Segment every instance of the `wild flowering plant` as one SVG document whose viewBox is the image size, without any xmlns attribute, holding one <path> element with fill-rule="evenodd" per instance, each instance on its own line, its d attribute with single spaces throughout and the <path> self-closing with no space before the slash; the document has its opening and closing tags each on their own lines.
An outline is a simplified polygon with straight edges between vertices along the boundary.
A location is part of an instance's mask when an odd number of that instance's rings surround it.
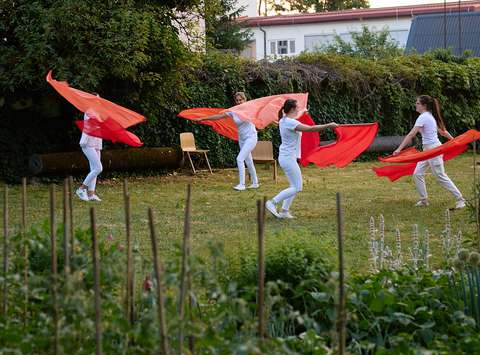
<svg viewBox="0 0 480 355">
<path fill-rule="evenodd" d="M 395 237 L 394 246 L 390 247 L 385 232 L 385 221 L 383 215 L 380 215 L 377 229 L 374 216 L 370 217 L 369 224 L 369 231 L 370 237 L 369 241 L 370 261 L 370 272 L 377 272 L 384 269 L 396 270 L 405 266 L 410 266 L 415 270 L 424 269 L 429 270 L 431 266 L 430 232 L 427 228 L 422 235 L 417 224 L 414 224 L 412 230 L 412 244 L 407 248 L 409 256 L 407 260 L 403 254 L 403 250 L 401 234 L 399 228 L 395 229 Z M 452 234 L 452 229 L 449 209 L 445 211 L 445 226 L 441 233 L 442 251 L 445 266 L 447 265 L 450 259 L 458 255 L 462 245 L 462 232 L 459 230 L 456 234 Z"/>
</svg>

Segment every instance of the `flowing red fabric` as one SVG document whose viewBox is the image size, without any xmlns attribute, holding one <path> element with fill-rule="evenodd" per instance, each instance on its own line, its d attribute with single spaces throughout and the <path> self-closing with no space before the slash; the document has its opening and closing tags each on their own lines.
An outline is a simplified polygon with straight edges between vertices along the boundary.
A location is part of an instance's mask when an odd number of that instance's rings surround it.
<svg viewBox="0 0 480 355">
<path fill-rule="evenodd" d="M 141 141 L 137 136 L 121 127 L 118 123 L 111 119 L 108 119 L 104 121 L 100 121 L 95 117 L 91 117 L 87 120 L 79 120 L 75 121 L 75 122 L 79 129 L 88 134 L 92 136 L 112 141 L 114 143 L 119 142 L 135 147 L 139 147 L 143 145 Z"/>
<path fill-rule="evenodd" d="M 403 151 L 399 155 L 384 157 L 385 158 L 380 157 L 379 160 L 384 162 L 393 163 L 415 163 L 433 158 L 439 155 L 445 154 L 449 154 L 458 150 L 461 146 L 465 146 L 474 141 L 480 139 L 480 132 L 472 129 L 466 132 L 447 142 L 436 148 L 426 151 L 421 152 L 417 151 L 412 151 L 411 149 Z"/>
<path fill-rule="evenodd" d="M 305 166 L 308 165 L 307 158 L 316 148 L 320 146 L 320 136 L 319 132 L 302 132 L 301 141 L 301 154 L 300 163 Z M 316 125 L 309 113 L 305 112 L 297 119 L 300 123 L 311 126 Z"/>
<path fill-rule="evenodd" d="M 393 182 L 404 176 L 413 175 L 414 171 L 416 167 L 417 163 L 407 163 L 409 164 L 397 165 L 391 165 L 380 167 L 371 167 L 378 177 L 386 177 Z M 451 149 L 443 155 L 443 160 L 446 161 L 451 159 L 457 156 L 467 150 L 467 145 L 462 145 Z M 413 154 L 419 151 L 412 147 L 403 152 L 409 151 Z"/>
<path fill-rule="evenodd" d="M 220 120 L 216 121 L 199 121 L 199 123 L 206 125 L 211 126 L 213 130 L 219 134 L 224 136 L 230 139 L 238 141 L 238 129 L 232 118 L 229 118 Z M 226 110 L 223 108 L 191 108 L 193 109 L 182 110 L 177 116 L 188 119 L 202 118 L 218 114 L 223 112 Z"/>
<path fill-rule="evenodd" d="M 92 94 L 70 87 L 67 82 L 54 80 L 52 77 L 52 71 L 49 71 L 46 80 L 59 94 L 81 111 L 87 113 L 96 118 L 96 121 L 91 124 L 77 124 L 82 131 L 90 135 L 104 139 L 118 141 L 135 146 L 139 146 L 143 144 L 138 137 L 124 129 L 134 125 L 146 121 L 145 117 L 135 112 Z"/>
<path fill-rule="evenodd" d="M 325 167 L 330 165 L 334 165 L 340 168 L 346 166 L 370 146 L 376 136 L 378 129 L 378 123 L 370 123 L 366 124 L 350 124 L 338 126 L 335 130 L 337 137 L 337 142 L 327 145 L 318 147 L 304 159 L 303 166 L 313 163 L 320 167 Z"/>
</svg>

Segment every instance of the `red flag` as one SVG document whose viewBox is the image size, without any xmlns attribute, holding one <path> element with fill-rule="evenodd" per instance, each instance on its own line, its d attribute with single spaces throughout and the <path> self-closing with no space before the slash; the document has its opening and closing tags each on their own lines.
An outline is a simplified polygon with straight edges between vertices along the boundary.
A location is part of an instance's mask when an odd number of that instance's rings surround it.
<svg viewBox="0 0 480 355">
<path fill-rule="evenodd" d="M 308 165 L 307 157 L 320 146 L 320 136 L 319 132 L 302 132 L 301 141 L 301 154 L 300 163 L 304 166 Z M 298 118 L 298 121 L 303 124 L 311 126 L 316 125 L 309 113 L 305 112 L 303 115 Z"/>
<path fill-rule="evenodd" d="M 95 117 L 91 117 L 87 120 L 80 120 L 74 121 L 79 128 L 79 129 L 91 136 L 92 136 L 112 141 L 113 143 L 120 142 L 135 147 L 139 147 L 143 145 L 143 143 L 137 136 L 121 127 L 119 124 L 111 119 L 106 119 L 108 120 L 102 122 Z"/>
<path fill-rule="evenodd" d="M 407 163 L 409 164 L 397 165 L 389 165 L 381 167 L 372 167 L 372 169 L 376 174 L 377 176 L 382 177 L 382 176 L 386 177 L 393 182 L 404 176 L 413 175 L 414 171 L 416 167 L 417 163 Z M 463 145 L 451 149 L 443 155 L 443 160 L 446 161 L 451 159 L 466 151 L 468 145 Z M 402 152 L 411 152 L 408 154 L 414 154 L 419 152 L 413 147 L 412 147 Z"/>
<path fill-rule="evenodd" d="M 393 163 L 415 163 L 427 160 L 443 154 L 449 154 L 452 152 L 456 152 L 461 146 L 465 146 L 474 141 L 480 139 L 480 132 L 472 129 L 466 132 L 447 142 L 436 148 L 427 151 L 417 152 L 419 151 L 405 150 L 399 154 L 394 156 L 389 156 L 384 158 L 380 157 L 379 160 L 384 162 Z"/>
<path fill-rule="evenodd" d="M 312 153 L 308 155 L 302 164 L 304 166 L 308 165 L 308 163 L 313 163 L 320 167 L 325 167 L 333 164 L 334 165 L 340 168 L 346 166 L 370 146 L 374 139 L 378 130 L 378 123 L 370 123 L 366 124 L 351 124 L 341 125 L 336 128 L 335 132 L 337 135 L 337 141 L 334 143 L 316 148 Z"/>
</svg>

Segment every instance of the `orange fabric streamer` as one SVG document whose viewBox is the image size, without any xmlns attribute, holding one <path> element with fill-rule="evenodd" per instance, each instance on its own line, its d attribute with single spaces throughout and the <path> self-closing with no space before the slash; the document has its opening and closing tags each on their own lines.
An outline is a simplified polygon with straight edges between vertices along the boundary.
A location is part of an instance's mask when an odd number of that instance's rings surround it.
<svg viewBox="0 0 480 355">
<path fill-rule="evenodd" d="M 89 114 L 91 123 L 85 124 L 81 121 L 76 121 L 76 125 L 84 132 L 92 136 L 117 142 L 121 142 L 136 147 L 143 145 L 141 141 L 137 136 L 130 132 L 126 131 L 127 127 L 146 121 L 145 117 L 135 112 L 104 99 L 77 89 L 71 88 L 67 82 L 54 80 L 52 77 L 52 71 L 49 71 L 46 80 L 59 94 L 81 111 Z"/>
<path fill-rule="evenodd" d="M 50 71 L 47 76 L 47 82 L 62 96 L 82 112 L 94 111 L 96 117 L 102 121 L 104 121 L 110 118 L 119 123 L 121 127 L 126 128 L 139 123 L 146 121 L 145 117 L 133 111 L 118 105 L 100 97 L 70 87 L 67 82 L 54 80 L 52 77 L 52 71 Z"/>
<path fill-rule="evenodd" d="M 181 111 L 178 116 L 186 119 L 201 118 L 221 113 L 232 112 L 237 114 L 242 120 L 252 122 L 257 129 L 263 129 L 273 122 L 278 122 L 278 113 L 284 103 L 288 99 L 296 99 L 299 112 L 306 110 L 308 99 L 308 93 L 292 93 L 290 94 L 283 94 L 264 97 L 248 101 L 239 105 L 234 106 L 230 108 L 194 108 Z M 238 131 L 234 121 L 231 118 L 217 121 L 201 121 L 200 123 L 211 126 L 216 132 L 229 138 L 234 140 L 238 140 Z"/>
<path fill-rule="evenodd" d="M 376 136 L 378 129 L 378 123 L 359 124 L 348 124 L 338 126 L 335 130 L 337 137 L 337 142 L 327 145 L 318 147 L 303 160 L 302 165 L 305 166 L 309 163 L 313 163 L 320 167 L 325 167 L 330 165 L 334 165 L 340 168 L 346 166 L 370 146 Z"/>
<path fill-rule="evenodd" d="M 213 130 L 219 134 L 224 136 L 230 139 L 238 141 L 238 129 L 232 118 L 228 118 L 216 121 L 203 121 L 197 122 L 206 125 L 211 126 Z M 223 108 L 191 108 L 193 109 L 182 110 L 177 116 L 188 119 L 201 118 L 219 114 L 226 110 Z"/>
<path fill-rule="evenodd" d="M 480 139 L 480 132 L 472 129 L 466 132 L 447 142 L 436 148 L 426 151 L 418 152 L 420 151 L 413 151 L 412 149 L 408 149 L 403 151 L 399 154 L 394 156 L 393 155 L 386 157 L 380 157 L 379 160 L 384 162 L 393 163 L 415 163 L 433 158 L 440 155 L 449 153 L 457 151 L 461 146 L 465 146 L 474 141 Z"/>
<path fill-rule="evenodd" d="M 248 101 L 225 110 L 225 112 L 234 112 L 243 120 L 252 122 L 258 129 L 263 129 L 273 122 L 278 122 L 278 113 L 287 99 L 293 99 L 297 101 L 297 108 L 299 112 L 305 111 L 307 107 L 308 97 L 308 93 L 290 93 L 286 94 L 274 95 Z"/>
</svg>

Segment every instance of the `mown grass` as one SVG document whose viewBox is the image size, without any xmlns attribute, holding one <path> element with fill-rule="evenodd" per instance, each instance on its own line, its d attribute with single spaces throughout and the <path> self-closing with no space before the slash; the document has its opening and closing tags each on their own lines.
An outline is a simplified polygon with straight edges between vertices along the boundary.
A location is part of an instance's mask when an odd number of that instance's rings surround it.
<svg viewBox="0 0 480 355">
<path fill-rule="evenodd" d="M 336 209 L 335 192 L 342 192 L 345 214 L 345 261 L 351 273 L 368 271 L 369 261 L 369 217 L 383 214 L 386 222 L 387 243 L 394 247 L 394 229 L 399 228 L 402 234 L 403 246 L 405 253 L 410 245 L 412 225 L 417 223 L 420 231 L 429 230 L 434 264 L 441 261 L 440 234 L 444 227 L 444 210 L 454 204 L 454 198 L 436 183 L 431 175 L 426 176 L 431 205 L 427 208 L 414 208 L 417 197 L 411 178 L 403 178 L 395 183 L 377 177 L 371 170 L 372 162 L 356 162 L 343 169 L 332 168 L 320 169 L 314 166 L 303 169 L 304 189 L 295 200 L 291 212 L 298 218 L 294 220 L 277 220 L 268 215 L 266 227 L 266 248 L 275 243 L 290 243 L 297 241 L 323 252 L 334 261 L 336 246 Z M 243 255 L 254 252 L 256 245 L 256 201 L 264 196 L 271 197 L 288 185 L 285 176 L 281 172 L 278 184 L 273 183 L 271 171 L 260 165 L 257 167 L 261 184 L 260 189 L 237 192 L 231 187 L 238 182 L 236 170 L 217 170 L 213 175 L 202 173 L 196 176 L 182 174 L 154 177 L 128 178 L 132 207 L 132 229 L 141 251 L 150 254 L 150 246 L 147 215 L 147 207 L 152 206 L 155 212 L 158 233 L 162 240 L 163 256 L 169 257 L 172 246 L 182 239 L 185 191 L 188 183 L 192 183 L 192 253 L 205 253 L 208 243 L 217 242 L 224 244 L 226 252 L 234 263 Z M 89 226 L 88 207 L 95 205 L 97 209 L 98 225 L 104 238 L 110 232 L 117 238 L 124 239 L 124 223 L 122 179 L 99 180 L 98 193 L 104 201 L 96 204 L 74 200 L 74 216 L 75 226 L 85 228 Z M 472 196 L 473 168 L 471 154 L 465 154 L 446 163 L 446 171 L 467 198 Z M 28 225 L 37 225 L 49 217 L 48 186 L 44 184 L 28 185 Z M 467 238 L 474 236 L 474 225 L 469 222 L 469 214 L 467 210 L 451 212 L 453 231 L 460 229 Z M 11 186 L 10 191 L 10 213 L 11 229 L 17 228 L 20 220 L 20 186 Z M 61 186 L 57 186 L 57 205 L 58 221 L 61 221 Z"/>
</svg>

